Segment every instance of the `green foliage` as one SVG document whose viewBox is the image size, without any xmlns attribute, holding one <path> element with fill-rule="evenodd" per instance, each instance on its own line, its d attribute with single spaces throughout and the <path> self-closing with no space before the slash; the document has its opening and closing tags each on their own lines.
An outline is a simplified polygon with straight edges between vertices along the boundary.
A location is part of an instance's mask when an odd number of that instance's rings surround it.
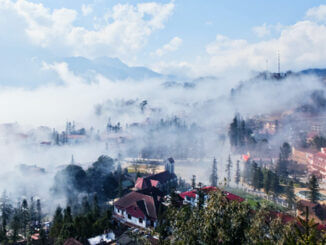
<svg viewBox="0 0 326 245">
<path fill-rule="evenodd" d="M 314 203 L 317 203 L 320 197 L 319 186 L 318 181 L 315 175 L 312 175 L 309 180 L 308 186 L 309 190 L 309 194 L 308 196 L 310 201 Z"/>
<path fill-rule="evenodd" d="M 236 166 L 235 181 L 236 185 L 238 185 L 240 181 L 240 176 L 241 178 L 240 174 L 241 176 L 240 170 L 240 166 L 239 165 L 240 161 L 238 159 Z"/>
<path fill-rule="evenodd" d="M 99 201 L 103 202 L 116 197 L 118 193 L 118 189 L 119 185 L 116 176 L 122 174 L 117 172 L 114 173 L 114 160 L 108 156 L 102 155 L 85 172 L 82 167 L 72 164 L 69 165 L 64 169 L 58 172 L 55 177 L 55 184 L 52 189 L 55 194 L 64 196 L 68 199 L 70 207 L 74 207 L 76 203 L 78 194 L 83 192 L 91 194 L 92 193 L 97 193 Z"/>
<path fill-rule="evenodd" d="M 197 176 L 193 175 L 191 181 L 192 190 L 193 189 L 197 188 L 196 187 L 196 177 Z"/>
<path fill-rule="evenodd" d="M 185 206 L 178 208 L 170 207 L 167 211 L 164 220 L 165 224 L 168 224 L 170 229 L 165 229 L 164 238 L 160 244 L 170 244 L 266 244 L 324 244 L 324 236 L 322 232 L 317 229 L 317 225 L 314 222 L 300 219 L 285 224 L 282 220 L 281 214 L 270 210 L 267 206 L 258 207 L 256 211 L 252 211 L 248 204 L 234 201 L 230 201 L 220 192 L 215 192 L 210 195 L 206 208 L 202 209 L 197 207 Z"/>
<path fill-rule="evenodd" d="M 263 187 L 264 180 L 264 176 L 262 171 L 260 167 L 258 167 L 257 163 L 254 161 L 252 165 L 252 185 L 254 188 L 255 189 L 259 189 Z"/>
<path fill-rule="evenodd" d="M 212 167 L 212 171 L 210 176 L 210 180 L 211 186 L 215 186 L 216 187 L 218 183 L 217 165 L 217 163 L 216 158 L 214 158 Z"/>
<path fill-rule="evenodd" d="M 286 186 L 286 190 L 285 192 L 286 196 L 286 200 L 289 208 L 292 209 L 293 209 L 296 203 L 296 197 L 294 193 L 294 188 L 293 181 L 290 181 L 288 185 Z"/>
<path fill-rule="evenodd" d="M 227 162 L 226 168 L 227 178 L 227 186 L 229 186 L 231 181 L 231 177 L 232 163 L 231 156 L 229 155 Z"/>
<path fill-rule="evenodd" d="M 240 119 L 240 116 L 235 116 L 231 124 L 230 125 L 229 131 L 229 135 L 231 146 L 237 147 L 250 146 L 257 144 L 255 139 L 252 135 L 252 130 L 246 126 L 246 125 L 245 121 Z"/>
<path fill-rule="evenodd" d="M 87 197 L 83 199 L 78 209 L 80 210 L 77 215 L 73 215 L 71 209 L 68 205 L 62 213 L 62 209 L 58 207 L 54 215 L 53 219 L 53 223 L 51 227 L 50 233 L 50 237 L 55 241 L 55 244 L 61 244 L 68 238 L 72 237 L 76 239 L 84 244 L 88 244 L 87 239 L 93 236 L 103 234 L 106 230 L 114 228 L 112 220 L 112 214 L 110 210 L 104 210 L 102 211 L 98 203 L 97 197 L 95 194 L 93 197 L 92 205 L 89 204 Z"/>
</svg>

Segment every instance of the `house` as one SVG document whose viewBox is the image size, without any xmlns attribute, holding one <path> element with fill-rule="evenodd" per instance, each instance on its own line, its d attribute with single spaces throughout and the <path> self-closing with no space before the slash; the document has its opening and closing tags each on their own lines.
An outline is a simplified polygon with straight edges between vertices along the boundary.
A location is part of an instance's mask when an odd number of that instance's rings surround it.
<svg viewBox="0 0 326 245">
<path fill-rule="evenodd" d="M 96 236 L 96 237 L 89 238 L 88 241 L 90 245 L 105 244 L 109 243 L 115 240 L 116 238 L 114 233 L 113 232 L 109 232 L 109 233 L 104 234 Z"/>
<path fill-rule="evenodd" d="M 158 188 L 153 187 L 142 190 L 133 191 L 124 196 L 118 200 L 114 202 L 114 217 L 119 221 L 126 224 L 131 226 L 135 226 L 145 228 L 150 226 L 155 227 L 157 222 L 158 212 L 159 206 L 163 200 L 163 194 Z"/>
<path fill-rule="evenodd" d="M 305 219 L 307 210 L 308 210 L 309 218 L 310 219 L 314 219 L 315 222 L 320 224 L 322 225 L 326 225 L 326 205 L 322 205 L 318 203 L 313 203 L 309 201 L 305 200 L 300 200 L 297 204 L 297 208 L 296 213 L 298 217 Z"/>
<path fill-rule="evenodd" d="M 321 148 L 321 152 L 314 154 L 313 162 L 311 165 L 311 172 L 317 172 L 321 175 L 322 179 L 326 179 L 326 153 L 325 148 Z"/>
<path fill-rule="evenodd" d="M 146 177 L 141 177 L 137 178 L 134 188 L 135 187 L 136 190 L 142 190 L 147 189 L 153 187 L 157 188 L 163 192 L 165 193 L 169 191 L 169 189 L 175 187 L 177 184 L 177 177 L 174 172 L 174 160 L 173 158 L 169 158 L 164 162 L 165 166 L 165 171 L 161 172 L 157 174 L 150 175 Z"/>
<path fill-rule="evenodd" d="M 184 201 L 184 203 L 187 203 L 192 205 L 193 206 L 197 206 L 197 204 L 199 200 L 198 190 L 196 189 L 194 189 L 189 191 L 181 193 L 180 196 Z M 228 200 L 233 201 L 243 202 L 244 200 L 244 199 L 238 196 L 226 191 L 222 191 L 222 192 L 226 197 Z M 200 189 L 204 194 L 204 201 L 206 202 L 208 198 L 208 194 L 212 191 L 216 191 L 220 189 L 217 188 L 212 186 L 208 186 Z"/>
<path fill-rule="evenodd" d="M 292 160 L 297 162 L 299 164 L 307 165 L 311 165 L 313 161 L 314 156 L 318 151 L 310 149 L 304 149 L 293 147 L 292 148 L 292 152 L 291 156 Z"/>
</svg>

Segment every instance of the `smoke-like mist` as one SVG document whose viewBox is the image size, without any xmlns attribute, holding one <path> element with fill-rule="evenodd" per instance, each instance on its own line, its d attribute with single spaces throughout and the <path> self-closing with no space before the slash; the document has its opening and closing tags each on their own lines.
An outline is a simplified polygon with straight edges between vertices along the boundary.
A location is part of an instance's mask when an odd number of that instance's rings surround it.
<svg viewBox="0 0 326 245">
<path fill-rule="evenodd" d="M 225 176 L 223 164 L 231 150 L 227 138 L 229 125 L 235 114 L 239 113 L 247 119 L 259 115 L 283 114 L 287 112 L 293 115 L 301 115 L 296 110 L 301 106 L 311 103 L 311 94 L 316 90 L 325 91 L 324 83 L 318 77 L 301 75 L 292 76 L 282 79 L 266 79 L 261 76 L 242 82 L 225 77 L 215 78 L 210 77 L 189 81 L 169 81 L 163 77 L 150 79 L 113 81 L 100 74 L 96 74 L 90 79 L 74 74 L 65 63 L 43 64 L 43 69 L 55 72 L 62 83 L 49 84 L 31 89 L 7 87 L 2 87 L 0 93 L 1 114 L 0 161 L 2 168 L 0 187 L 16 197 L 23 195 L 38 195 L 56 205 L 60 200 L 52 200 L 49 190 L 53 184 L 53 177 L 58 170 L 69 163 L 73 154 L 76 162 L 86 167 L 96 160 L 99 155 L 104 154 L 112 156 L 135 157 L 142 156 L 152 158 L 166 158 L 171 156 L 176 159 L 177 173 L 187 179 L 197 172 L 201 182 L 208 183 L 208 174 L 214 155 L 220 163 L 219 172 L 220 180 Z M 53 145 L 42 145 L 41 142 L 53 141 L 52 134 L 53 127 L 60 132 L 65 130 L 66 121 L 75 121 L 78 128 L 85 128 L 88 133 L 93 132 L 88 140 L 79 144 Z M 113 126 L 120 123 L 121 130 L 108 136 L 106 128 L 109 118 Z M 286 134 L 278 134 L 271 140 L 277 144 L 285 140 Z M 283 126 L 283 131 L 297 121 L 288 121 Z M 27 168 L 20 164 L 35 165 Z"/>
</svg>

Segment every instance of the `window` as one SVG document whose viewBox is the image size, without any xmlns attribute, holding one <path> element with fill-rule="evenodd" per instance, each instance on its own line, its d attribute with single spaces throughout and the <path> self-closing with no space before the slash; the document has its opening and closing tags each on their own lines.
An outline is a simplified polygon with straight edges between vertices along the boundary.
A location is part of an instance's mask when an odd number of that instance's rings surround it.
<svg viewBox="0 0 326 245">
<path fill-rule="evenodd" d="M 142 218 L 139 218 L 139 223 L 142 223 L 143 222 Z"/>
<path fill-rule="evenodd" d="M 128 215 L 128 219 L 131 219 L 131 215 L 129 213 Z"/>
</svg>

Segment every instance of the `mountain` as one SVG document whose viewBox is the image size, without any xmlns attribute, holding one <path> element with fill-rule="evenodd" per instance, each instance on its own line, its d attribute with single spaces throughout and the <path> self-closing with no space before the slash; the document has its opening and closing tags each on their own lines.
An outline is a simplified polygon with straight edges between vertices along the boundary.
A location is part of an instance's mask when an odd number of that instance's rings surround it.
<svg viewBox="0 0 326 245">
<path fill-rule="evenodd" d="M 130 79 L 141 80 L 147 78 L 159 78 L 164 76 L 151 70 L 145 67 L 134 67 L 126 65 L 122 61 L 117 58 L 102 57 L 91 60 L 83 57 L 70 57 L 59 60 L 68 64 L 70 70 L 71 70 L 77 75 L 81 75 L 90 78 L 96 73 L 100 74 L 110 79 L 115 80 L 121 80 Z"/>
</svg>

